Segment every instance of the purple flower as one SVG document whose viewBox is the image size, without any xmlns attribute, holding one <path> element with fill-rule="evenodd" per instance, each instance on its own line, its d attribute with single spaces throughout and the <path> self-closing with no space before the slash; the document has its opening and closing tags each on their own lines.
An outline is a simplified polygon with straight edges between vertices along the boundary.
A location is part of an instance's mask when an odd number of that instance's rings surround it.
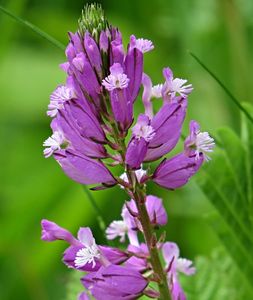
<svg viewBox="0 0 253 300">
<path fill-rule="evenodd" d="M 47 220 L 42 220 L 41 224 L 42 228 L 42 239 L 49 242 L 57 240 L 64 240 L 71 245 L 65 250 L 63 258 L 64 263 L 69 267 L 74 268 L 85 271 L 91 271 L 93 272 L 97 270 L 103 265 L 108 265 L 112 263 L 116 264 L 124 261 L 129 257 L 124 252 L 116 248 L 105 246 L 101 246 L 97 245 L 91 231 L 89 227 L 80 228 L 78 232 L 78 239 L 74 238 L 70 232 L 54 223 Z"/>
<path fill-rule="evenodd" d="M 69 31 L 69 36 L 73 50 L 74 53 L 77 54 L 84 51 L 83 43 L 81 35 L 80 36 L 79 32 L 74 33 L 70 32 Z M 66 51 L 67 53 L 67 48 Z"/>
<path fill-rule="evenodd" d="M 118 248 L 111 247 L 103 245 L 99 245 L 99 247 L 100 251 L 103 255 L 110 263 L 115 264 L 120 264 L 125 261 L 129 258 L 129 255 L 125 252 L 121 250 Z"/>
<path fill-rule="evenodd" d="M 96 42 L 94 40 L 87 31 L 84 36 L 84 46 L 88 57 L 92 67 L 94 67 L 97 72 L 97 73 L 101 75 L 102 69 L 101 70 L 102 62 L 100 52 Z"/>
<path fill-rule="evenodd" d="M 147 142 L 149 142 L 153 139 L 156 134 L 154 129 L 150 125 L 150 119 L 145 115 L 141 114 L 140 116 L 139 114 L 138 120 L 136 124 L 132 129 L 133 135 L 135 139 L 139 139 L 137 140 L 143 139 Z"/>
<path fill-rule="evenodd" d="M 107 267 L 101 267 L 98 272 L 94 273 L 90 273 L 86 275 L 82 278 L 82 282 L 86 289 L 88 289 L 94 297 L 98 300 L 104 300 L 106 294 L 106 299 L 111 300 L 133 300 L 141 296 L 143 291 L 147 287 L 148 283 L 146 279 L 137 271 L 133 269 L 122 266 L 111 265 Z"/>
<path fill-rule="evenodd" d="M 152 82 L 149 76 L 144 73 L 143 72 L 142 80 L 143 90 L 142 99 L 145 110 L 145 114 L 151 119 L 153 116 L 153 106 L 151 101 L 152 93 Z"/>
<path fill-rule="evenodd" d="M 186 275 L 193 275 L 196 271 L 195 267 L 192 266 L 192 261 L 189 260 L 184 258 L 180 258 L 179 255 L 180 254 L 179 249 L 176 243 L 171 242 L 167 242 L 163 244 L 162 249 L 163 256 L 166 263 L 166 268 L 169 268 L 169 272 L 171 273 L 176 272 L 180 272 L 185 274 Z"/>
<path fill-rule="evenodd" d="M 126 73 L 128 77 L 130 80 L 128 88 L 131 103 L 132 102 L 133 103 L 136 99 L 138 95 L 142 80 L 143 68 L 143 51 L 137 48 L 137 43 L 136 45 L 134 36 L 131 36 L 127 54 L 124 62 Z"/>
<path fill-rule="evenodd" d="M 188 157 L 184 152 L 170 159 L 164 159 L 156 169 L 153 175 L 153 181 L 159 185 L 165 188 L 174 190 L 173 189 L 181 187 L 186 184 L 191 177 L 198 171 L 203 162 L 203 156 L 202 154 L 197 161 L 195 156 Z"/>
<path fill-rule="evenodd" d="M 59 110 L 64 108 L 64 102 L 65 102 L 72 99 L 74 96 L 74 94 L 73 89 L 63 85 L 59 86 L 58 86 L 55 91 L 51 94 L 50 99 L 50 103 L 48 106 L 48 108 L 47 115 L 51 117 L 55 117 L 57 114 Z"/>
<path fill-rule="evenodd" d="M 94 272 L 98 270 L 102 265 L 106 266 L 112 264 L 110 263 L 116 264 L 120 264 L 128 259 L 129 255 L 119 249 L 106 246 L 97 245 L 97 247 L 88 248 L 83 244 L 77 246 L 71 246 L 66 249 L 63 256 L 63 261 L 68 267 L 76 269 L 81 271 Z M 98 252 L 96 251 L 98 247 Z M 87 261 L 84 265 L 83 263 Z"/>
<path fill-rule="evenodd" d="M 157 159 L 161 157 L 165 154 L 172 150 L 175 146 L 180 136 L 182 124 L 184 120 L 186 112 L 187 104 L 187 99 L 180 97 L 174 97 L 170 102 L 166 102 L 154 117 L 152 111 L 153 111 L 152 107 L 151 98 L 154 97 L 161 97 L 162 93 L 163 85 L 159 84 L 156 86 L 152 87 L 152 83 L 149 77 L 145 74 L 143 74 L 143 84 L 144 88 L 143 97 L 143 101 L 145 109 L 145 113 L 151 117 L 151 125 L 154 129 L 156 133 L 155 138 L 149 143 L 147 154 L 144 161 L 152 161 Z"/>
<path fill-rule="evenodd" d="M 161 84 L 157 84 L 159 85 L 152 86 L 152 82 L 150 78 L 147 74 L 143 73 L 142 78 L 143 91 L 142 98 L 143 104 L 145 109 L 145 113 L 151 120 L 153 116 L 153 109 L 152 98 L 160 98 L 162 97 L 162 93 L 161 93 L 163 85 Z"/>
<path fill-rule="evenodd" d="M 152 225 L 158 225 L 162 226 L 167 224 L 167 214 L 162 202 L 162 199 L 157 197 L 153 195 L 148 195 L 146 198 L 146 203 L 147 211 Z"/>
<path fill-rule="evenodd" d="M 100 34 L 99 43 L 99 47 L 102 52 L 106 53 L 108 52 L 109 44 L 108 34 L 104 31 L 103 30 Z"/>
<path fill-rule="evenodd" d="M 173 189 L 178 188 L 182 186 L 187 183 L 190 178 L 196 173 L 202 164 L 204 160 L 208 160 L 209 158 L 206 154 L 206 152 L 211 152 L 215 145 L 214 141 L 207 132 L 201 133 L 199 129 L 199 124 L 195 121 L 190 121 L 190 135 L 186 138 L 184 146 L 185 148 L 184 152 L 177 155 L 170 159 L 166 159 L 162 161 L 155 171 L 153 175 L 153 181 L 159 185 L 168 189 Z"/>
<path fill-rule="evenodd" d="M 78 240 L 73 237 L 71 233 L 52 222 L 43 219 L 42 223 L 42 239 L 48 241 L 53 241 L 58 239 L 67 241 L 71 246 L 65 251 L 64 256 L 64 261 L 68 266 L 73 267 L 84 270 L 91 270 L 95 268 L 95 266 L 97 270 L 101 265 L 100 263 L 97 263 L 101 257 L 101 254 L 97 245 L 96 244 L 90 229 L 86 227 L 87 228 L 81 228 L 78 232 Z"/>
<path fill-rule="evenodd" d="M 41 238 L 42 240 L 52 242 L 50 241 L 60 240 L 64 240 L 70 244 L 74 245 L 79 244 L 78 242 L 73 236 L 70 232 L 63 228 L 59 226 L 55 223 L 45 219 L 41 220 L 42 232 Z"/>
<path fill-rule="evenodd" d="M 151 94 L 152 98 L 162 98 L 162 92 L 163 84 L 159 84 L 155 85 L 152 87 Z"/>
<path fill-rule="evenodd" d="M 111 74 L 102 81 L 102 83 L 104 86 L 108 91 L 112 91 L 116 89 L 120 89 L 121 90 L 127 88 L 129 81 L 129 79 L 126 74 L 123 73 L 123 69 L 121 65 L 118 63 L 114 63 L 110 69 Z"/>
<path fill-rule="evenodd" d="M 89 139 L 96 142 L 106 144 L 106 139 L 105 134 L 102 128 L 98 118 L 93 112 L 92 108 L 89 104 L 87 100 L 74 99 L 64 104 L 64 111 L 61 112 L 62 117 L 70 124 L 72 128 L 75 128 L 77 133 L 83 138 Z"/>
<path fill-rule="evenodd" d="M 166 242 L 162 247 L 162 251 L 164 259 L 166 263 L 166 269 L 168 270 L 168 274 L 167 274 L 169 286 L 171 291 L 172 299 L 173 300 L 186 300 L 186 297 L 178 279 L 178 273 L 180 272 L 185 274 L 189 276 L 194 274 L 196 270 L 192 265 L 192 261 L 182 258 L 179 257 L 179 250 L 178 246 L 174 243 L 170 242 Z"/>
<path fill-rule="evenodd" d="M 115 63 L 120 63 L 118 64 L 123 65 L 124 59 L 124 49 L 122 41 L 122 39 L 121 35 L 117 35 L 117 36 L 111 43 L 111 54 L 110 58 L 111 64 L 112 65 Z"/>
<path fill-rule="evenodd" d="M 117 184 L 113 176 L 110 172 L 104 165 L 102 162 L 90 158 L 77 152 L 69 150 L 65 151 L 59 151 L 54 154 L 55 158 L 62 168 L 65 174 L 73 180 L 82 184 L 97 184 L 101 183 L 107 186 L 111 186 Z"/>
<path fill-rule="evenodd" d="M 138 246 L 130 244 L 127 249 L 128 251 L 133 253 L 140 257 L 143 257 L 148 258 L 149 256 L 149 251 L 147 245 L 144 243 L 140 243 Z"/>
<path fill-rule="evenodd" d="M 68 75 L 72 77 L 72 80 L 75 85 L 75 89 L 79 90 L 78 96 L 80 97 L 84 96 L 92 99 L 92 102 L 96 105 L 97 109 L 100 109 L 100 100 L 99 95 L 101 91 L 101 87 L 94 68 L 92 64 L 100 64 L 93 58 L 92 63 L 89 59 L 84 50 L 82 43 L 78 34 L 72 35 L 72 38 L 66 50 L 66 54 L 69 62 L 69 66 L 67 71 Z M 92 55 L 90 51 L 92 49 L 88 49 L 89 54 Z M 99 62 L 102 58 L 98 58 Z M 75 37 L 73 40 L 73 36 Z"/>
<path fill-rule="evenodd" d="M 126 163 L 128 166 L 129 167 L 133 169 L 137 169 L 140 168 L 141 165 L 147 152 L 148 146 L 148 141 L 143 137 L 137 138 L 139 137 L 134 136 L 133 137 L 129 143 L 127 148 L 126 157 Z"/>
<path fill-rule="evenodd" d="M 45 140 L 45 141 L 43 144 L 44 147 L 46 147 L 43 152 L 45 157 L 47 158 L 51 156 L 54 152 L 60 150 L 62 145 L 64 144 L 65 140 L 64 136 L 63 135 L 60 131 L 55 131 L 52 135 L 52 136 Z"/>
<path fill-rule="evenodd" d="M 156 133 L 155 132 L 154 128 L 150 125 L 150 121 L 148 116 L 141 114 L 138 118 L 136 125 L 132 128 L 132 137 L 127 148 L 126 155 L 126 163 L 130 168 L 135 169 L 139 169 L 146 155 L 148 148 L 149 143 L 154 137 Z"/>
<path fill-rule="evenodd" d="M 78 233 L 78 240 L 82 243 L 83 247 L 79 250 L 78 250 L 76 254 L 74 263 L 76 268 L 82 268 L 88 264 L 90 264 L 93 269 L 96 265 L 96 260 L 100 259 L 101 255 L 98 247 L 89 228 L 81 228 Z"/>
<path fill-rule="evenodd" d="M 132 117 L 133 112 L 132 103 L 129 99 L 128 92 L 127 88 L 129 83 L 129 79 L 125 73 L 123 73 L 123 67 L 118 63 L 114 63 L 110 69 L 111 74 L 102 81 L 102 83 L 106 89 L 110 92 L 110 99 L 113 112 L 116 121 L 120 123 L 122 129 L 125 130 L 131 125 L 133 116 Z"/>
<path fill-rule="evenodd" d="M 150 123 L 156 134 L 153 139 L 149 142 L 147 153 L 145 157 L 145 161 L 152 161 L 158 159 L 172 150 L 176 145 L 180 137 L 182 125 L 185 118 L 186 111 L 187 105 L 187 99 L 181 98 L 177 101 L 172 103 L 165 103 L 153 118 Z"/>
<path fill-rule="evenodd" d="M 178 95 L 185 97 L 192 92 L 193 89 L 191 84 L 185 85 L 186 82 L 187 84 L 187 80 L 183 79 L 175 78 L 174 80 L 172 70 L 169 68 L 164 68 L 163 70 L 163 74 L 165 78 L 166 81 L 163 87 L 162 92 L 163 99 L 166 101 L 170 101 Z"/>
<path fill-rule="evenodd" d="M 124 265 L 130 268 L 132 268 L 139 271 L 140 272 L 142 272 L 150 268 L 149 261 L 148 263 L 149 253 L 148 248 L 146 244 L 144 243 L 139 244 L 138 246 L 130 244 L 127 249 L 129 253 L 130 253 L 134 254 L 126 261 Z"/>
<path fill-rule="evenodd" d="M 196 121 L 192 120 L 190 123 L 190 134 L 185 141 L 185 150 L 188 154 L 189 155 L 195 155 L 197 160 L 198 159 L 199 159 L 201 154 L 203 154 L 205 160 L 208 161 L 210 160 L 210 157 L 206 154 L 212 152 L 215 145 L 214 139 L 210 137 L 208 132 L 200 132 L 200 127 L 198 123 Z"/>
<path fill-rule="evenodd" d="M 89 157 L 96 158 L 103 158 L 108 157 L 105 148 L 100 144 L 88 138 L 84 137 L 84 131 L 87 135 L 91 135 L 91 128 L 94 128 L 94 133 L 93 138 L 97 137 L 97 139 L 103 138 L 103 135 L 96 134 L 98 130 L 93 127 L 95 127 L 92 123 L 84 129 L 81 127 L 82 123 L 80 122 L 78 127 L 73 120 L 72 116 L 69 116 L 68 110 L 63 110 L 58 113 L 57 117 L 52 120 L 51 125 L 53 132 L 58 132 L 61 134 L 61 138 L 63 142 L 61 144 L 61 149 L 70 149 L 79 152 L 84 155 Z M 53 148 L 54 152 L 56 150 Z"/>
<path fill-rule="evenodd" d="M 120 237 L 120 241 L 121 243 L 125 242 L 125 236 L 128 231 L 128 227 L 125 221 L 123 220 L 116 220 L 118 221 L 113 221 L 106 230 L 106 236 L 108 240 L 112 240 L 116 238 L 116 237 Z"/>
<path fill-rule="evenodd" d="M 130 46 L 129 44 L 130 50 L 136 48 L 143 53 L 148 52 L 154 49 L 154 46 L 151 40 L 141 38 L 137 39 L 136 38 L 134 35 L 131 35 L 130 40 Z"/>
<path fill-rule="evenodd" d="M 54 153 L 54 156 L 61 166 L 66 174 L 72 179 L 80 183 L 87 184 L 101 183 L 110 186 L 116 184 L 115 180 L 108 169 L 99 161 L 91 158 L 102 158 L 107 157 L 105 147 L 96 142 L 104 143 L 106 139 L 103 131 L 97 118 L 93 113 L 92 108 L 86 103 L 78 99 L 74 99 L 64 104 L 64 109 L 61 110 L 53 120 L 51 124 L 53 131 L 53 135 L 42 144 L 47 148 L 43 151 L 46 158 Z"/>
<path fill-rule="evenodd" d="M 156 133 L 155 137 L 150 141 L 149 147 L 154 148 L 158 147 L 162 144 L 165 144 L 169 139 L 171 142 L 171 149 L 167 150 L 170 151 L 175 146 L 179 138 L 181 131 L 182 124 L 184 120 L 187 106 L 187 102 L 186 99 L 180 99 L 180 101 L 173 103 L 165 103 L 157 113 L 156 113 L 151 122 L 151 125 L 154 129 Z"/>
</svg>

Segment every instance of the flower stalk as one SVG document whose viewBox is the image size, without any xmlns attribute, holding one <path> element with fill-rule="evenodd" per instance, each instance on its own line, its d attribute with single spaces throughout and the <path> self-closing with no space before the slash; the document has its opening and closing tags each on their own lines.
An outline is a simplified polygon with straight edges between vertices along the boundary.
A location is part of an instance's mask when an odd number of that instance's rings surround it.
<svg viewBox="0 0 253 300">
<path fill-rule="evenodd" d="M 167 278 L 162 266 L 159 256 L 157 246 L 157 242 L 153 240 L 155 236 L 153 228 L 149 218 L 145 204 L 145 198 L 146 196 L 137 180 L 135 180 L 136 184 L 134 188 L 133 197 L 135 201 L 138 211 L 139 215 L 139 219 L 141 223 L 146 243 L 148 247 L 150 256 L 150 260 L 154 273 L 154 277 L 157 278 L 157 282 L 160 294 L 159 299 L 164 300 L 170 300 L 171 298 L 167 281 Z"/>
</svg>

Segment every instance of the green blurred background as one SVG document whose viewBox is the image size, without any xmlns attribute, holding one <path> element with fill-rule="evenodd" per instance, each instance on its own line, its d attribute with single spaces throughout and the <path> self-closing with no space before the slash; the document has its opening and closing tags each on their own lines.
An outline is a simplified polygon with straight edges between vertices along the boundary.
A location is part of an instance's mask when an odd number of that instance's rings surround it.
<svg viewBox="0 0 253 300">
<path fill-rule="evenodd" d="M 50 299 L 65 299 L 66 288 L 69 272 L 61 262 L 61 254 L 66 246 L 61 242 L 49 244 L 40 241 L 40 219 L 45 218 L 53 220 L 75 233 L 79 226 L 89 226 L 94 230 L 97 242 L 103 242 L 104 238 L 99 230 L 96 214 L 81 187 L 67 178 L 53 159 L 44 159 L 42 152 L 42 143 L 51 134 L 49 126 L 50 119 L 45 114 L 50 94 L 59 83 L 64 82 L 64 74 L 57 66 L 65 60 L 64 53 L 25 27 L 0 13 L 1 38 L 0 43 L 0 81 L 1 101 L 0 136 L 1 140 L 0 221 L 1 234 L 0 239 L 0 298 L 4 300 L 21 299 L 45 300 Z M 188 49 L 199 56 L 223 81 L 240 100 L 250 101 L 252 84 L 253 0 L 184 0 L 128 1 L 110 0 L 101 2 L 111 23 L 119 27 L 123 34 L 126 44 L 130 34 L 150 39 L 154 42 L 156 49 L 145 56 L 145 72 L 151 76 L 155 84 L 162 81 L 161 69 L 165 66 L 171 66 L 176 76 L 189 79 L 195 89 L 189 100 L 188 120 L 195 119 L 199 120 L 203 128 L 212 132 L 220 126 L 227 125 L 239 131 L 239 113 L 215 81 L 188 55 Z M 213 209 L 192 179 L 189 185 L 175 192 L 169 192 L 149 184 L 149 193 L 155 193 L 163 198 L 168 211 L 169 219 L 167 230 L 167 238 L 176 242 L 180 245 L 182 256 L 193 259 L 200 255 L 209 256 L 213 249 L 219 245 L 219 241 L 206 223 L 203 217 Z M 30 21 L 63 43 L 67 44 L 67 31 L 75 31 L 81 10 L 86 2 L 79 0 L 72 1 L 64 0 L 13 0 L 0 2 L 5 7 L 21 17 Z M 93 193 L 107 223 L 119 217 L 121 208 L 126 197 L 118 187 L 109 190 Z"/>
</svg>

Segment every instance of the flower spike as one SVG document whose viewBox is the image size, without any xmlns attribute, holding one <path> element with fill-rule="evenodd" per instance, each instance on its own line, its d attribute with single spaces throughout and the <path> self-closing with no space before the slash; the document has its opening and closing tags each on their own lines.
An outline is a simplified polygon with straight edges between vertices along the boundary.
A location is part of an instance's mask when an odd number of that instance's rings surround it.
<svg viewBox="0 0 253 300">
<path fill-rule="evenodd" d="M 214 139 L 206 132 L 201 132 L 199 125 L 195 120 L 190 122 L 190 133 L 184 143 L 184 149 L 178 154 L 169 158 L 161 159 L 173 150 L 179 141 L 188 103 L 188 97 L 194 88 L 184 79 L 174 78 L 171 68 L 163 68 L 164 83 L 153 86 L 151 78 L 144 71 L 144 54 L 154 49 L 152 41 L 131 35 L 125 52 L 121 31 L 108 24 L 101 6 L 96 4 L 86 5 L 79 22 L 79 31 L 69 34 L 69 42 L 65 52 L 67 61 L 60 65 L 66 76 L 65 83 L 57 87 L 50 97 L 47 114 L 52 117 L 51 126 L 53 133 L 43 144 L 45 157 L 53 156 L 68 177 L 80 184 L 91 185 L 90 190 L 97 191 L 117 186 L 124 190 L 129 198 L 125 200 L 121 213 L 121 218 L 111 222 L 105 231 L 107 240 L 119 239 L 126 246 L 124 251 L 118 248 L 97 244 L 90 229 L 86 227 L 81 227 L 76 238 L 67 230 L 48 220 L 42 220 L 42 240 L 50 242 L 62 240 L 69 244 L 63 255 L 63 261 L 68 267 L 85 273 L 81 280 L 84 290 L 79 293 L 78 300 L 94 299 L 99 300 L 130 300 L 138 299 L 145 295 L 151 298 L 174 300 L 185 300 L 186 296 L 179 282 L 179 274 L 192 275 L 196 272 L 191 261 L 179 256 L 179 249 L 176 244 L 165 240 L 165 235 L 161 235 L 155 230 L 167 223 L 168 219 L 163 200 L 153 195 L 147 195 L 148 183 L 152 181 L 163 188 L 173 190 L 184 186 L 199 169 L 205 160 L 210 160 L 208 154 L 214 150 Z M 135 101 L 138 102 L 139 92 L 142 87 L 142 95 L 143 111 L 134 111 Z M 149 166 L 143 170 L 143 164 L 160 160 L 154 170 Z M 157 289 L 149 286 L 150 281 L 157 284 Z M 163 98 L 158 108 L 159 102 L 153 98 Z M 113 206 L 115 199 L 110 199 Z"/>
</svg>

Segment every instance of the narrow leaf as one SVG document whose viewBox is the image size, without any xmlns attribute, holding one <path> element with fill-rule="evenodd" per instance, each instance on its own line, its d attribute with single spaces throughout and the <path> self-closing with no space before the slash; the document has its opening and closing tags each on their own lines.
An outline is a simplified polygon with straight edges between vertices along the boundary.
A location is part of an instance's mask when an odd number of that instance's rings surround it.
<svg viewBox="0 0 253 300">
<path fill-rule="evenodd" d="M 245 174 L 247 179 L 248 195 L 248 201 L 250 205 L 250 207 L 249 211 L 251 218 L 253 224 L 253 127 L 251 123 L 244 117 L 242 120 L 242 124 L 241 137 L 243 143 L 246 149 L 247 157 L 247 162 L 245 170 Z M 247 103 L 243 103 L 244 108 L 248 111 L 248 112 L 253 118 L 253 107 L 251 104 Z"/>
<path fill-rule="evenodd" d="M 42 30 L 36 26 L 29 22 L 17 16 L 5 8 L 0 5 L 0 11 L 7 15 L 19 23 L 29 28 L 37 34 L 51 43 L 61 50 L 65 50 L 65 45 L 60 42 Z"/>
<path fill-rule="evenodd" d="M 253 124 L 253 118 L 244 107 L 240 102 L 230 91 L 215 74 L 199 59 L 196 55 L 191 52 L 188 53 L 206 70 L 209 74 L 221 87 L 230 98 L 233 102 L 245 115 Z"/>
</svg>

